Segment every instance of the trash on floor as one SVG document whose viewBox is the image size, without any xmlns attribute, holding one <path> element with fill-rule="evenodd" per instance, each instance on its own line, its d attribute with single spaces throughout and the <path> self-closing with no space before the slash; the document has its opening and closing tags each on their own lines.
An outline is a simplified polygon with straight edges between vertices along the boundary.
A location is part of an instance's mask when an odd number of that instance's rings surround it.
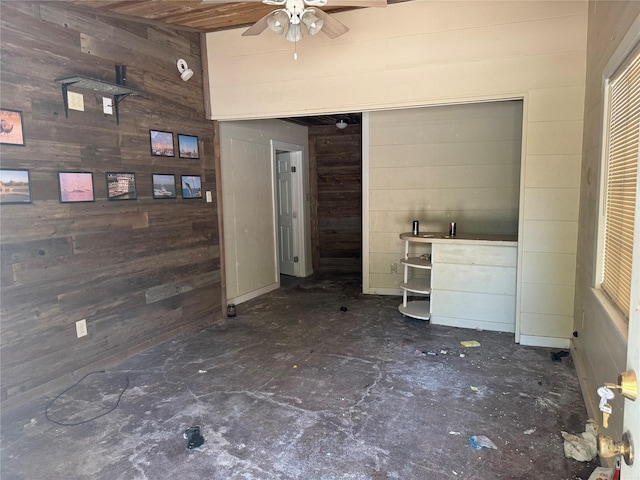
<svg viewBox="0 0 640 480">
<path fill-rule="evenodd" d="M 597 467 L 591 474 L 588 480 L 613 480 L 615 472 L 615 468 Z"/>
<path fill-rule="evenodd" d="M 469 442 L 472 447 L 476 449 L 488 448 L 489 449 L 498 449 L 498 447 L 487 437 L 483 435 L 478 436 L 469 436 Z"/>
<path fill-rule="evenodd" d="M 470 386 L 470 389 L 474 392 L 478 392 L 478 390 L 479 390 L 477 386 Z"/>
<path fill-rule="evenodd" d="M 565 456 L 583 462 L 592 461 L 597 455 L 597 425 L 594 420 L 590 419 L 585 426 L 585 432 L 577 434 L 572 434 L 562 431 L 561 433 L 564 439 L 564 450 Z"/>
<path fill-rule="evenodd" d="M 340 309 L 341 312 L 345 312 L 349 309 L 347 307 L 343 306 L 341 306 Z"/>
<path fill-rule="evenodd" d="M 481 345 L 480 342 L 479 342 L 475 340 L 471 340 L 467 341 L 461 341 L 460 343 L 463 347 L 467 348 L 478 347 Z"/>
<path fill-rule="evenodd" d="M 564 357 L 569 356 L 569 352 L 567 351 L 559 351 L 557 352 L 551 352 L 550 355 L 552 361 L 557 362 L 561 362 L 563 356 Z"/>
<path fill-rule="evenodd" d="M 200 447 L 204 443 L 204 439 L 201 433 L 201 427 L 202 426 L 198 425 L 187 428 L 183 434 L 183 437 L 188 441 L 187 448 L 192 449 Z"/>
<path fill-rule="evenodd" d="M 529 429 L 522 432 L 526 435 L 530 435 L 532 434 L 536 431 L 536 427 L 534 427 Z"/>
<path fill-rule="evenodd" d="M 207 373 L 207 370 L 203 370 L 201 369 L 197 371 L 199 372 L 197 373 L 202 374 Z"/>
</svg>

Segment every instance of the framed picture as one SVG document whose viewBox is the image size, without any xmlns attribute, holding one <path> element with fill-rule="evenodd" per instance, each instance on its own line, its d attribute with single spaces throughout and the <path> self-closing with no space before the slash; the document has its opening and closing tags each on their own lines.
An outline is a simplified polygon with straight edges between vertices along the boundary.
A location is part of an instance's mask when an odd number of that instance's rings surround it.
<svg viewBox="0 0 640 480">
<path fill-rule="evenodd" d="M 181 176 L 182 196 L 185 200 L 186 199 L 202 198 L 202 193 L 201 176 L 188 176 L 184 175 Z"/>
<path fill-rule="evenodd" d="M 95 199 L 94 195 L 93 174 L 88 172 L 58 172 L 59 189 L 60 197 L 60 202 L 65 203 L 88 202 L 93 202 Z"/>
<path fill-rule="evenodd" d="M 23 115 L 21 111 L 2 108 L 0 108 L 0 143 L 4 144 L 20 146 L 25 146 L 24 128 L 23 121 Z"/>
<path fill-rule="evenodd" d="M 180 158 L 195 159 L 199 159 L 199 150 L 198 137 L 194 136 L 178 134 L 178 144 L 179 156 Z"/>
<path fill-rule="evenodd" d="M 173 138 L 172 132 L 167 132 L 154 130 L 150 130 L 150 134 L 151 156 L 158 156 L 175 157 Z"/>
<path fill-rule="evenodd" d="M 108 200 L 132 200 L 137 198 L 135 178 L 135 173 L 115 172 L 107 172 L 106 174 L 107 196 Z"/>
<path fill-rule="evenodd" d="M 152 174 L 153 192 L 153 199 L 166 199 L 177 198 L 175 180 L 175 175 L 171 174 Z"/>
<path fill-rule="evenodd" d="M 16 169 L 0 169 L 0 204 L 18 204 L 31 203 L 31 193 L 30 174 L 28 170 Z"/>
</svg>

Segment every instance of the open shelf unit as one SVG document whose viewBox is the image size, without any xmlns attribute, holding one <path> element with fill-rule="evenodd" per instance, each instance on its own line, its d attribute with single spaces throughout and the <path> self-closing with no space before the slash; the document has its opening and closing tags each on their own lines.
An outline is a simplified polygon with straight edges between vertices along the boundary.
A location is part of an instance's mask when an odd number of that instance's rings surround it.
<svg viewBox="0 0 640 480">
<path fill-rule="evenodd" d="M 431 254 L 427 253 L 411 257 L 409 255 L 410 245 L 412 242 L 412 235 L 402 234 L 401 237 L 405 242 L 405 253 L 404 258 L 400 260 L 404 270 L 403 282 L 399 285 L 403 292 L 402 304 L 399 307 L 399 311 L 404 315 L 423 320 L 430 320 L 431 316 L 431 307 L 429 299 L 409 300 L 410 294 L 417 294 L 415 296 L 430 297 L 431 292 L 430 277 L 414 277 L 417 270 L 432 270 Z M 420 239 L 420 243 L 425 243 L 423 239 Z"/>
</svg>

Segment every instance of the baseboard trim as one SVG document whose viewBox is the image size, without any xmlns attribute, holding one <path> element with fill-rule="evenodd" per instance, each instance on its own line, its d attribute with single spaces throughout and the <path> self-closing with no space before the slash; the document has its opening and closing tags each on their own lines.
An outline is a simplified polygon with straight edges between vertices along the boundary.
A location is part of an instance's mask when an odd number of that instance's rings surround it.
<svg viewBox="0 0 640 480">
<path fill-rule="evenodd" d="M 520 334 L 520 345 L 553 348 L 557 348 L 570 349 L 570 339 L 554 337 L 535 336 L 529 335 L 524 335 Z"/>
</svg>

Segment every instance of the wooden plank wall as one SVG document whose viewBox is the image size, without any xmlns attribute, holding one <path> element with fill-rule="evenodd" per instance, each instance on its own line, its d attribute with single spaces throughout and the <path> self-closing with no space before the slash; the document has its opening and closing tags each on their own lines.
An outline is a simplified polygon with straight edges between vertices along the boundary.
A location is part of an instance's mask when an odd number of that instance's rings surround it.
<svg viewBox="0 0 640 480">
<path fill-rule="evenodd" d="M 2 168 L 25 168 L 31 171 L 33 204 L 0 206 L 1 290 L 1 405 L 6 410 L 60 390 L 87 372 L 107 366 L 137 352 L 216 320 L 221 314 L 220 258 L 217 218 L 213 123 L 205 120 L 199 34 L 93 15 L 58 2 L 1 2 L 1 106 L 24 112 L 26 147 L 2 145 Z M 147 92 L 143 97 L 130 97 L 121 102 L 120 126 L 113 116 L 101 113 L 102 95 L 83 90 L 85 112 L 71 111 L 66 119 L 60 89 L 54 79 L 79 74 L 115 82 L 115 64 L 127 64 L 127 86 Z M 178 185 L 181 175 L 202 175 L 203 190 L 213 191 L 213 201 L 176 199 L 153 200 L 151 173 L 175 174 Z M 149 128 L 199 136 L 200 160 L 150 156 Z M 61 204 L 58 199 L 57 171 L 92 171 L 97 201 L 91 203 Z M 137 182 L 138 200 L 107 201 L 105 175 L 107 171 L 135 172 Z M 184 57 L 196 75 L 188 82 L 181 81 L 175 62 Z M 76 338 L 75 321 L 87 319 L 88 337 Z"/>
<path fill-rule="evenodd" d="M 362 134 L 360 125 L 352 125 L 341 131 L 334 126 L 309 127 L 310 174 L 312 237 L 312 257 L 314 270 L 324 272 L 362 272 L 362 190 L 361 175 L 362 153 Z"/>
</svg>

